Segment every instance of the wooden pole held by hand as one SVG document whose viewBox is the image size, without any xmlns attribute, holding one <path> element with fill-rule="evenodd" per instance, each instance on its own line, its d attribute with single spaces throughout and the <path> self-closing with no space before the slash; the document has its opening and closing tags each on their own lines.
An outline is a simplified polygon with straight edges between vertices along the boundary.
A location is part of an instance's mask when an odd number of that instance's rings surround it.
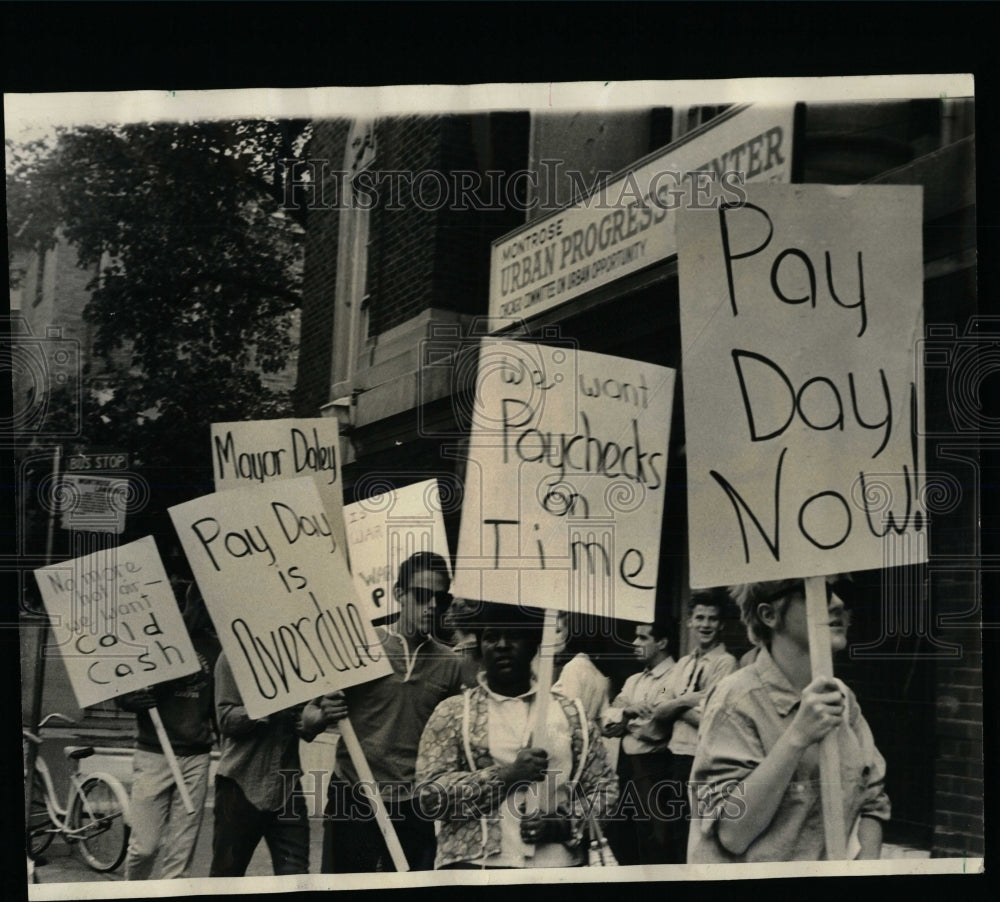
<svg viewBox="0 0 1000 902">
<path fill-rule="evenodd" d="M 534 748 L 547 749 L 549 744 L 548 715 L 553 679 L 555 646 L 557 639 L 557 624 L 558 612 L 554 610 L 546 610 L 542 638 L 538 656 L 538 668 L 532 729 L 529 745 Z M 538 786 L 536 794 L 529 793 L 527 798 L 528 808 L 525 813 L 530 814 L 538 812 L 545 814 L 551 813 L 555 808 L 557 800 L 553 780 L 547 772 Z M 537 807 L 531 804 L 537 801 Z"/>
<path fill-rule="evenodd" d="M 846 860 L 846 843 L 847 835 L 841 783 L 840 759 L 837 730 L 828 733 L 820 743 L 819 750 L 821 798 L 827 860 Z M 833 678 L 833 669 L 826 584 L 824 577 L 813 577 L 805 579 L 807 627 L 812 678 L 822 677 Z"/>
<path fill-rule="evenodd" d="M 376 821 L 382 834 L 397 872 L 407 872 L 409 867 L 406 857 L 392 823 L 389 818 L 373 775 L 350 719 L 345 717 L 338 721 L 339 730 L 360 781 L 360 785 L 372 807 L 376 817 Z"/>
<path fill-rule="evenodd" d="M 150 717 L 171 771 L 173 775 L 186 811 L 190 814 L 194 813 L 195 809 L 178 762 L 158 710 L 155 706 L 148 709 Z"/>
</svg>

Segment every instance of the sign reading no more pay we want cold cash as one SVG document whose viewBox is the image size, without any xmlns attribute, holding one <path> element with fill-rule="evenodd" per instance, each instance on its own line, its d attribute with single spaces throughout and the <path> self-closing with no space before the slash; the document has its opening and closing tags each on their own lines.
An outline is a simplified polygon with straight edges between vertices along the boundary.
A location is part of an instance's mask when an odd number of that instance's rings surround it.
<svg viewBox="0 0 1000 902">
<path fill-rule="evenodd" d="M 922 437 L 922 374 L 915 356 L 922 330 L 922 188 L 878 186 L 748 186 L 746 205 L 717 211 L 683 211 L 678 219 L 679 271 L 688 470 L 691 585 L 701 587 L 880 568 L 890 560 L 916 564 L 926 559 Z M 904 543 L 903 561 L 886 556 L 886 540 Z"/>
<path fill-rule="evenodd" d="M 511 341 L 485 340 L 481 346 L 453 592 L 462 597 L 648 622 L 653 616 L 665 490 L 674 371 L 663 367 L 579 350 Z"/>
<path fill-rule="evenodd" d="M 35 576 L 51 625 L 52 643 L 58 648 L 80 708 L 84 708 L 141 688 L 196 673 L 200 666 L 153 539 L 150 537 L 36 570 Z"/>
<path fill-rule="evenodd" d="M 210 613 L 250 717 L 259 718 L 331 691 L 386 675 L 392 671 L 369 622 L 366 609 L 357 598 L 341 546 L 335 545 L 332 527 L 312 476 L 214 493 L 168 510 Z"/>
</svg>

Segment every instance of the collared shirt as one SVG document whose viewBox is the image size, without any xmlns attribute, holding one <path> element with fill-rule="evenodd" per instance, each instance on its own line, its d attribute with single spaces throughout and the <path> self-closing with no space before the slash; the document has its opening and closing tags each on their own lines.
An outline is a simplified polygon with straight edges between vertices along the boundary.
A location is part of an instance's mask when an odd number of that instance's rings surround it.
<svg viewBox="0 0 1000 902">
<path fill-rule="evenodd" d="M 579 853 L 560 843 L 533 845 L 524 843 L 520 835 L 521 814 L 532 802 L 524 788 L 510 793 L 499 807 L 501 838 L 499 853 L 471 863 L 487 863 L 492 867 L 567 867 L 578 863 Z M 529 746 L 533 724 L 537 687 L 534 683 L 526 693 L 515 697 L 503 696 L 492 691 L 486 683 L 485 674 L 479 673 L 479 684 L 486 693 L 488 753 L 496 765 L 513 764 L 519 750 Z M 572 775 L 573 759 L 570 743 L 569 726 L 561 706 L 553 701 L 547 710 L 548 736 L 546 747 L 549 772 L 554 775 L 557 799 Z M 568 797 L 563 807 L 569 809 Z"/>
<path fill-rule="evenodd" d="M 554 683 L 552 688 L 569 698 L 579 698 L 590 721 L 596 721 L 609 704 L 609 680 L 593 663 L 589 656 L 583 653 L 578 653 L 564 665 L 558 680 Z"/>
<path fill-rule="evenodd" d="M 691 774 L 692 818 L 688 851 L 688 863 L 820 860 L 826 856 L 820 792 L 818 742 L 804 751 L 772 819 L 742 855 L 731 854 L 718 840 L 717 823 L 721 818 L 745 816 L 746 803 L 738 786 L 766 757 L 793 720 L 801 699 L 764 647 L 753 663 L 722 680 L 708 699 Z M 854 835 L 861 815 L 887 820 L 890 814 L 890 802 L 884 791 L 885 761 L 877 749 L 854 693 L 845 686 L 847 711 L 837 733 L 847 838 Z"/>
<path fill-rule="evenodd" d="M 723 643 L 719 642 L 711 648 L 703 652 L 699 649 L 681 659 L 673 671 L 671 683 L 676 698 L 688 693 L 708 690 L 712 688 L 723 678 L 737 669 L 737 660 L 728 653 Z M 670 751 L 676 755 L 693 756 L 696 750 L 699 728 L 678 716 L 674 722 L 669 747 Z M 704 698 L 695 709 L 700 713 L 704 713 Z"/>
<path fill-rule="evenodd" d="M 621 691 L 612 704 L 612 708 L 636 707 L 646 705 L 651 707 L 668 698 L 670 689 L 668 679 L 675 665 L 674 659 L 669 656 L 656 665 L 631 676 L 626 680 Z M 671 727 L 662 725 L 653 717 L 634 717 L 628 721 L 626 734 L 622 740 L 622 752 L 631 755 L 647 754 L 667 750 Z M 609 719 L 607 712 L 602 720 L 607 723 Z"/>
<path fill-rule="evenodd" d="M 383 648 L 393 669 L 392 674 L 345 689 L 349 716 L 373 774 L 384 796 L 405 800 L 411 798 L 418 745 L 425 726 L 438 703 L 462 690 L 462 663 L 451 648 L 429 637 L 412 648 L 402 635 L 380 631 Z M 335 772 L 345 781 L 356 785 L 358 776 L 344 744 L 338 743 Z"/>
<path fill-rule="evenodd" d="M 215 699 L 218 724 L 221 737 L 217 773 L 234 781 L 238 784 L 249 802 L 260 811 L 280 811 L 293 791 L 300 771 L 298 723 L 301 706 L 274 713 L 263 719 L 255 720 L 248 716 L 225 653 L 220 653 L 215 670 Z"/>
</svg>

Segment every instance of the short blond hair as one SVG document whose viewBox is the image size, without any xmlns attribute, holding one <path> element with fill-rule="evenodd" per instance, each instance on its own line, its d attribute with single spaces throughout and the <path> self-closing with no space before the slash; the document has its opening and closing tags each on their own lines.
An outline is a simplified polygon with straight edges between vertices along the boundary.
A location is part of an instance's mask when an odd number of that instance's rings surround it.
<svg viewBox="0 0 1000 902">
<path fill-rule="evenodd" d="M 774 632 L 773 628 L 764 623 L 759 614 L 759 606 L 764 603 L 770 603 L 774 608 L 779 624 L 783 622 L 784 614 L 791 596 L 796 592 L 804 594 L 804 581 L 800 578 L 783 580 L 755 582 L 735 585 L 728 587 L 730 596 L 739 608 L 741 620 L 746 627 L 749 639 L 756 645 L 769 646 Z"/>
</svg>

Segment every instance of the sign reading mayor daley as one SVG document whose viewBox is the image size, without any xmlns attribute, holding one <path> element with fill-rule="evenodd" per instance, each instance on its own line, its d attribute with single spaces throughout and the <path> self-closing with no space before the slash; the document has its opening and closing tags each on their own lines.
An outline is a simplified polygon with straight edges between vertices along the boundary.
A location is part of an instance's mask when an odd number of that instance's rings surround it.
<svg viewBox="0 0 1000 902">
<path fill-rule="evenodd" d="M 678 220 L 679 268 L 686 433 L 691 582 L 693 588 L 885 567 L 887 540 L 908 543 L 907 564 L 926 560 L 926 542 L 915 540 L 928 524 L 923 507 L 921 373 L 914 355 L 922 332 L 922 188 L 910 186 L 749 185 L 746 204 L 712 211 L 681 210 Z"/>
<path fill-rule="evenodd" d="M 480 348 L 453 592 L 462 597 L 641 621 L 653 619 L 665 490 L 674 371 L 659 366 L 562 347 L 487 339 Z"/>
<path fill-rule="evenodd" d="M 365 607 L 358 601 L 341 546 L 335 543 L 332 525 L 311 475 L 216 493 L 170 508 L 169 512 L 212 619 L 250 717 L 258 718 L 328 692 L 387 675 L 392 670 L 370 625 Z"/>
<path fill-rule="evenodd" d="M 80 708 L 85 708 L 125 693 L 198 672 L 200 665 L 152 537 L 146 538 L 36 570 L 35 577 L 50 621 L 53 644 L 58 648 Z"/>
<path fill-rule="evenodd" d="M 216 491 L 312 474 L 326 509 L 338 545 L 343 545 L 345 538 L 343 523 L 343 489 L 340 474 L 339 439 L 338 424 L 335 418 L 320 417 L 219 423 L 211 424 L 211 453 Z"/>
</svg>

